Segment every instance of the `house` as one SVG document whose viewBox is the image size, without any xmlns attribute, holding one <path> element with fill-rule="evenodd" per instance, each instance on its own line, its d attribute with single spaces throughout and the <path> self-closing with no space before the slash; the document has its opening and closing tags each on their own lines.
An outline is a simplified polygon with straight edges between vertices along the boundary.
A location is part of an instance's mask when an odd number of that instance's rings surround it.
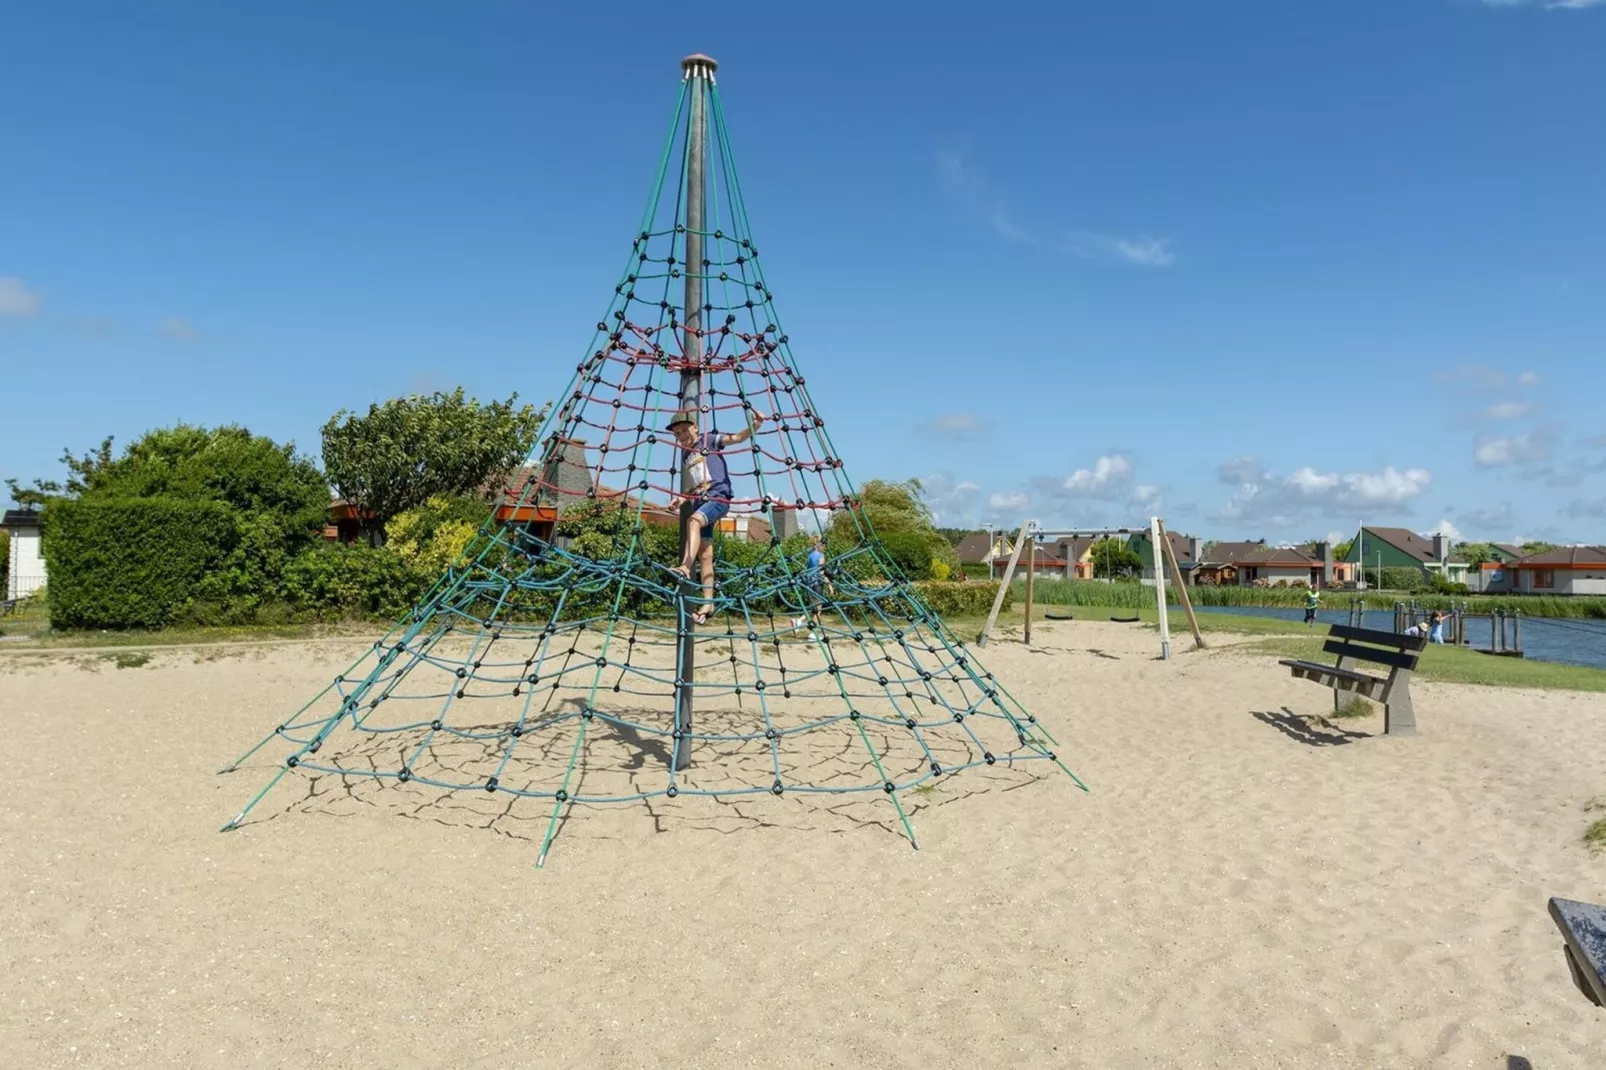
<svg viewBox="0 0 1606 1070">
<path fill-rule="evenodd" d="M 1325 559 L 1328 554 L 1326 544 L 1315 544 L 1309 547 L 1261 547 L 1254 551 L 1236 557 L 1230 562 L 1236 573 L 1238 586 L 1327 586 Z"/>
<path fill-rule="evenodd" d="M 1184 584 L 1192 584 L 1203 554 L 1202 539 L 1167 531 L 1166 536 Z M 1127 545 L 1139 558 L 1142 564 L 1140 580 L 1153 585 L 1155 574 L 1155 563 L 1150 533 L 1144 531 L 1131 535 Z M 1165 569 L 1167 565 L 1162 561 L 1159 568 Z M 1168 574 L 1166 582 L 1171 582 Z"/>
<path fill-rule="evenodd" d="M 1066 562 L 1071 571 L 1071 578 L 1086 580 L 1093 578 L 1093 568 L 1092 549 L 1098 540 L 1094 537 L 1086 536 L 1060 537 L 1053 544 L 1056 555 Z"/>
<path fill-rule="evenodd" d="M 32 510 L 10 510 L 0 517 L 0 525 L 9 535 L 8 581 L 3 596 L 6 601 L 28 597 L 46 585 L 46 565 L 41 546 L 40 514 Z"/>
<path fill-rule="evenodd" d="M 1503 566 L 1503 570 L 1512 576 L 1508 590 L 1525 594 L 1586 595 L 1606 595 L 1606 546 L 1569 546 L 1527 556 Z"/>
<path fill-rule="evenodd" d="M 1034 547 L 1022 546 L 1015 570 L 1016 578 L 1025 577 L 1030 562 L 1032 572 L 1039 577 L 1065 578 L 1068 564 L 1055 543 L 1037 542 Z M 994 556 L 990 564 L 990 574 L 994 580 L 1002 579 L 1009 565 L 1009 555 L 1000 554 Z"/>
<path fill-rule="evenodd" d="M 1359 565 L 1361 569 L 1391 568 L 1416 568 L 1425 575 L 1438 575 L 1451 582 L 1466 582 L 1470 566 L 1466 560 L 1452 553 L 1448 536 L 1442 534 L 1422 535 L 1402 528 L 1372 527 L 1362 526 L 1343 561 Z"/>
<path fill-rule="evenodd" d="M 1006 562 L 1013 549 L 1013 543 L 1005 536 L 991 532 L 974 532 L 964 535 L 956 548 L 960 564 L 965 565 L 991 565 L 996 558 L 1003 557 Z"/>
<path fill-rule="evenodd" d="M 1237 585 L 1238 581 L 1236 562 L 1265 548 L 1265 540 L 1231 542 L 1213 542 L 1204 547 L 1192 580 L 1194 585 Z"/>
</svg>

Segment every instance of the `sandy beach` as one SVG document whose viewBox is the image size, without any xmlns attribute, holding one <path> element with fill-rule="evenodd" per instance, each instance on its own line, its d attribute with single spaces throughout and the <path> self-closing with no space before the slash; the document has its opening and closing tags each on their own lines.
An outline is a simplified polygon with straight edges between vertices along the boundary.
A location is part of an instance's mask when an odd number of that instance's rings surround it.
<svg viewBox="0 0 1606 1070">
<path fill-rule="evenodd" d="M 0 656 L 6 775 L 0 779 L 0 1062 L 7 1066 L 346 1067 L 857 1067 L 1586 1067 L 1606 1065 L 1606 1016 L 1572 987 L 1545 904 L 1549 895 L 1606 902 L 1606 861 L 1580 843 L 1589 800 L 1606 793 L 1606 695 L 1416 684 L 1419 738 L 1383 738 L 1381 717 L 1323 723 L 1331 697 L 1264 658 L 1212 650 L 1154 662 L 1155 635 L 1128 625 L 1073 622 L 1036 628 L 1034 648 L 998 641 L 982 659 L 1061 741 L 1060 752 L 1090 793 L 1049 766 L 969 770 L 907 799 L 922 849 L 912 851 L 886 801 L 791 794 L 734 803 L 691 798 L 573 809 L 543 870 L 534 866 L 551 807 L 534 801 L 289 775 L 238 831 L 217 832 L 273 771 L 267 754 L 224 777 L 216 772 L 330 680 L 361 644 L 330 642 L 155 653 L 148 665 L 121 669 L 97 654 Z"/>
</svg>

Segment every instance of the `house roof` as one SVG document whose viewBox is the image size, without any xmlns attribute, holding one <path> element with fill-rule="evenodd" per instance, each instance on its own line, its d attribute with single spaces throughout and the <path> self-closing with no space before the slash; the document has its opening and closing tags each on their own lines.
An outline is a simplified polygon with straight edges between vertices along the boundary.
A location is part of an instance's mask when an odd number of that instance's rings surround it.
<svg viewBox="0 0 1606 1070">
<path fill-rule="evenodd" d="M 40 513 L 30 510 L 7 510 L 0 519 L 0 527 L 8 528 L 36 527 L 40 526 Z"/>
<path fill-rule="evenodd" d="M 981 564 L 985 562 L 993 544 L 993 537 L 984 532 L 974 532 L 964 535 L 956 548 L 959 560 L 965 564 Z"/>
<path fill-rule="evenodd" d="M 1596 546 L 1571 546 L 1563 547 L 1522 558 L 1512 565 L 1518 568 L 1547 568 L 1562 567 L 1583 568 L 1606 567 L 1606 547 Z"/>
<path fill-rule="evenodd" d="M 1240 542 L 1220 542 L 1206 547 L 1202 552 L 1202 562 L 1211 565 L 1222 565 L 1232 563 L 1236 560 L 1265 549 L 1264 541 L 1242 541 Z"/>
<path fill-rule="evenodd" d="M 531 464 L 522 466 L 509 478 L 504 498 L 516 501 L 529 500 L 533 502 L 566 505 L 588 497 L 594 485 L 583 439 L 571 439 L 564 441 L 559 451 L 542 465 Z"/>
<path fill-rule="evenodd" d="M 1522 552 L 1520 547 L 1514 544 L 1496 543 L 1491 543 L 1489 546 L 1512 559 L 1517 559 L 1523 557 Z"/>
<path fill-rule="evenodd" d="M 1368 526 L 1363 529 L 1368 534 L 1383 541 L 1422 562 L 1436 561 L 1432 540 L 1404 528 L 1374 527 Z"/>
<path fill-rule="evenodd" d="M 1319 566 L 1321 562 L 1311 554 L 1300 548 L 1258 546 L 1258 550 L 1234 559 L 1231 563 L 1238 566 L 1285 567 L 1307 568 Z"/>
<path fill-rule="evenodd" d="M 1074 537 L 1062 537 L 1051 544 L 1056 547 L 1056 551 L 1064 560 L 1079 561 L 1088 552 L 1097 540 L 1093 537 L 1087 536 L 1076 536 Z"/>
</svg>

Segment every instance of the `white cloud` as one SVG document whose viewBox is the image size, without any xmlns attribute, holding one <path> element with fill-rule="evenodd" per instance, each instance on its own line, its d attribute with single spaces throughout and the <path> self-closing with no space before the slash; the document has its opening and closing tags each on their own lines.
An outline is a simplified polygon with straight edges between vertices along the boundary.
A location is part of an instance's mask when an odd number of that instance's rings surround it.
<svg viewBox="0 0 1606 1070">
<path fill-rule="evenodd" d="M 1217 520 L 1260 522 L 1280 526 L 1301 522 L 1311 516 L 1346 516 L 1363 509 L 1393 509 L 1397 511 L 1423 492 L 1432 482 L 1431 472 L 1421 468 L 1398 469 L 1391 465 L 1373 472 L 1323 473 L 1307 465 L 1284 477 L 1267 469 L 1253 456 L 1232 459 L 1218 467 L 1218 480 L 1235 488 L 1229 501 L 1214 515 Z"/>
<path fill-rule="evenodd" d="M 1062 489 L 1070 494 L 1094 497 L 1114 497 L 1132 481 L 1133 468 L 1130 461 L 1120 454 L 1099 457 L 1091 468 L 1078 469 L 1063 480 Z"/>
<path fill-rule="evenodd" d="M 28 318 L 38 313 L 43 301 L 38 294 L 28 289 L 22 279 L 18 277 L 0 276 L 0 318 Z"/>
<path fill-rule="evenodd" d="M 1543 0 L 1542 6 L 1546 9 L 1583 10 L 1599 5 L 1606 0 Z M 1485 6 L 1501 8 L 1524 6 L 1540 6 L 1539 0 L 1482 0 Z"/>
<path fill-rule="evenodd" d="M 957 437 L 972 437 L 986 430 L 988 424 L 975 414 L 970 412 L 953 412 L 942 414 L 920 426 L 920 430 L 930 434 Z"/>
<path fill-rule="evenodd" d="M 1525 370 L 1517 376 L 1516 381 L 1519 385 L 1527 386 L 1537 384 L 1540 378 L 1538 374 L 1531 370 Z"/>
<path fill-rule="evenodd" d="M 1532 404 L 1521 402 L 1510 401 L 1491 405 L 1484 413 L 1489 419 L 1500 420 L 1510 420 L 1519 419 L 1529 414 L 1535 408 Z"/>
<path fill-rule="evenodd" d="M 995 190 L 983 170 L 971 162 L 968 151 L 958 150 L 942 150 L 935 154 L 938 182 L 950 197 L 964 205 L 970 211 L 985 218 L 995 233 L 1009 240 L 1030 244 L 1035 240 L 1033 234 L 1026 228 L 1016 223 L 1007 210 L 1004 198 Z"/>
<path fill-rule="evenodd" d="M 1082 234 L 1073 239 L 1069 250 L 1076 255 L 1093 259 L 1114 259 L 1140 266 L 1165 267 L 1175 263 L 1176 257 L 1167 239 L 1141 235 L 1128 237 L 1093 234 Z"/>
<path fill-rule="evenodd" d="M 160 323 L 160 332 L 167 338 L 182 341 L 192 341 L 200 338 L 200 332 L 186 320 L 180 317 L 169 317 Z"/>
<path fill-rule="evenodd" d="M 1459 529 L 1448 519 L 1441 519 L 1435 527 L 1426 532 L 1422 533 L 1426 536 L 1439 535 L 1444 535 L 1457 542 L 1464 541 L 1464 537 Z"/>
<path fill-rule="evenodd" d="M 1474 460 L 1477 466 L 1487 468 L 1538 463 L 1548 458 L 1550 454 L 1550 437 L 1547 429 L 1539 428 L 1530 432 L 1507 436 L 1481 436 L 1475 441 Z"/>
<path fill-rule="evenodd" d="M 995 492 L 988 497 L 988 506 L 994 510 L 1018 510 L 1024 508 L 1031 503 L 1029 496 L 1023 492 L 1017 491 L 1013 492 Z"/>
<path fill-rule="evenodd" d="M 938 472 L 920 477 L 921 497 L 931 511 L 935 523 L 939 526 L 952 527 L 965 527 L 976 523 L 975 506 L 980 488 L 975 482 L 967 480 L 957 481 L 948 472 Z"/>
</svg>

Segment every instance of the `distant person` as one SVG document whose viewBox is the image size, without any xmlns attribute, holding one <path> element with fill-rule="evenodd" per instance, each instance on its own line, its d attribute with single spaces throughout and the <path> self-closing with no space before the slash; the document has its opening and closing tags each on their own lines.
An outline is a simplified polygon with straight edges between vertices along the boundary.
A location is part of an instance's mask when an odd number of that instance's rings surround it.
<svg viewBox="0 0 1606 1070">
<path fill-rule="evenodd" d="M 1304 608 L 1304 623 L 1309 627 L 1315 623 L 1319 604 L 1319 591 L 1314 586 L 1307 589 Z"/>
<path fill-rule="evenodd" d="M 1431 615 L 1429 627 L 1430 642 L 1443 645 L 1445 641 L 1444 634 L 1446 615 L 1436 610 Z"/>
<path fill-rule="evenodd" d="M 825 571 L 826 556 L 824 536 L 816 536 L 811 543 L 811 547 L 806 559 L 806 567 L 801 577 L 810 629 L 807 639 L 814 642 L 821 627 L 821 607 L 824 601 L 828 584 Z M 792 621 L 794 630 L 802 627 L 805 618 L 799 616 Z"/>
</svg>

